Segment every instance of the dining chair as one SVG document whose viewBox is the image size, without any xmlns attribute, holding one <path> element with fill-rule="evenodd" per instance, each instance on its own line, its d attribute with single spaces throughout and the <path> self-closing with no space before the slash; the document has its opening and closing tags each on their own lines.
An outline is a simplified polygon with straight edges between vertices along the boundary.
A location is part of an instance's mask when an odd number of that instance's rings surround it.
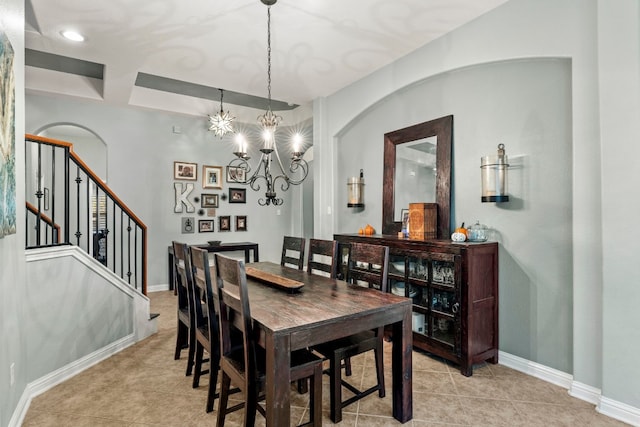
<svg viewBox="0 0 640 427">
<path fill-rule="evenodd" d="M 330 417 L 333 422 L 338 424 L 342 419 L 342 409 L 347 406 L 377 391 L 381 398 L 385 396 L 383 351 L 383 342 L 384 328 L 380 327 L 373 330 L 367 330 L 350 336 L 314 346 L 313 350 L 322 355 L 329 360 L 329 369 L 324 372 L 330 375 Z M 347 282 L 360 285 L 366 283 L 367 287 L 377 289 L 382 292 L 387 292 L 387 283 L 389 252 L 389 247 L 362 243 L 354 243 L 350 245 L 347 272 Z M 377 382 L 374 386 L 362 391 L 342 378 L 342 368 L 345 367 L 345 377 L 351 376 L 351 369 L 350 358 L 368 351 L 374 351 Z M 343 401 L 342 396 L 342 389 L 343 385 L 355 395 Z"/>
<path fill-rule="evenodd" d="M 186 244 L 173 241 L 174 261 L 174 266 L 176 274 L 177 303 L 177 334 L 174 358 L 176 360 L 180 359 L 182 349 L 188 348 L 188 358 L 186 372 L 185 376 L 190 376 L 193 370 L 195 351 L 195 325 L 193 303 L 193 286 L 192 273 L 190 265 L 189 249 Z"/>
<path fill-rule="evenodd" d="M 264 389 L 266 366 L 266 355 L 263 348 L 257 345 L 258 330 L 254 330 L 251 315 L 244 261 L 230 258 L 220 254 L 215 254 L 216 263 L 216 310 L 219 317 L 221 352 L 221 386 L 218 411 L 217 426 L 222 427 L 227 414 L 244 408 L 244 426 L 254 426 L 257 411 L 265 417 L 270 408 L 263 408 L 258 402 L 264 399 Z M 291 353 L 290 377 L 293 382 L 303 378 L 311 378 L 310 404 L 310 421 L 304 425 L 322 426 L 322 359 L 307 350 L 296 350 Z M 227 408 L 231 382 L 245 394 L 245 402 Z M 231 335 L 234 328 L 239 329 L 242 342 L 241 351 L 234 347 L 234 340 Z"/>
<path fill-rule="evenodd" d="M 190 250 L 194 284 L 195 330 L 196 343 L 193 382 L 193 388 L 198 388 L 201 375 L 209 374 L 209 379 L 206 412 L 212 412 L 215 398 L 219 396 L 215 393 L 220 363 L 220 352 L 218 318 L 215 308 L 208 251 L 192 246 Z M 209 367 L 206 371 L 202 369 L 203 363 L 207 361 L 204 357 L 204 350 L 209 354 Z"/>
<path fill-rule="evenodd" d="M 320 273 L 331 278 L 335 278 L 337 270 L 337 242 L 328 240 L 310 239 L 309 242 L 309 249 L 307 263 L 307 272 L 310 274 L 316 274 Z"/>
<path fill-rule="evenodd" d="M 283 240 L 281 259 L 281 265 L 284 266 L 287 264 L 294 266 L 301 271 L 304 265 L 305 259 L 304 255 L 305 251 L 305 239 L 297 237 L 285 236 Z"/>
</svg>

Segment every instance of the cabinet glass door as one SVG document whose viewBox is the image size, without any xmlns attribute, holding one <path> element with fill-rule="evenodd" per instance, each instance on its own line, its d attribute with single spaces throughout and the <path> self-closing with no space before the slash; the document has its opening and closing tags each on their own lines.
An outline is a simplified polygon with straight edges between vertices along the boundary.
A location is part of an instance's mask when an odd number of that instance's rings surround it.
<svg viewBox="0 0 640 427">
<path fill-rule="evenodd" d="M 430 337 L 453 348 L 456 344 L 456 335 L 459 322 L 457 314 L 458 308 L 458 291 L 459 287 L 457 286 L 455 262 L 452 258 L 451 261 L 447 260 L 431 260 L 431 276 L 429 286 Z"/>
</svg>

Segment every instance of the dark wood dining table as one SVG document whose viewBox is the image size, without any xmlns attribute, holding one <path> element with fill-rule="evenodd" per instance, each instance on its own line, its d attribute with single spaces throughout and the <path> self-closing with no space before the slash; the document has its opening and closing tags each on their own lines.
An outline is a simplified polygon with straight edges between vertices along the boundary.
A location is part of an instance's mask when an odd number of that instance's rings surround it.
<svg viewBox="0 0 640 427">
<path fill-rule="evenodd" d="M 403 423 L 412 419 L 412 346 L 411 299 L 350 284 L 343 281 L 322 277 L 269 262 L 248 263 L 246 267 L 300 282 L 304 285 L 295 291 L 283 289 L 267 280 L 247 276 L 252 317 L 260 332 L 260 345 L 265 348 L 267 360 L 266 387 L 267 426 L 290 426 L 290 380 L 289 371 L 291 351 L 304 348 L 384 325 L 392 325 L 392 385 L 393 417 Z"/>
</svg>

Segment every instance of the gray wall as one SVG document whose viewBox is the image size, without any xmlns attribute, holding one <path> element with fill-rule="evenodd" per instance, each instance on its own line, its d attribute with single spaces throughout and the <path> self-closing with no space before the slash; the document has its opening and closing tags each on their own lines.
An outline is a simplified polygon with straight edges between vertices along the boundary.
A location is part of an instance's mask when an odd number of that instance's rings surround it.
<svg viewBox="0 0 640 427">
<path fill-rule="evenodd" d="M 0 312 L 0 426 L 7 425 L 27 384 L 26 341 L 24 334 L 26 330 L 24 322 L 28 315 L 24 303 L 27 294 L 26 283 L 26 272 L 24 249 L 24 216 L 20 207 L 24 205 L 24 144 L 21 137 L 24 133 L 24 2 L 20 0 L 3 0 L 0 4 L 0 27 L 7 35 L 14 50 L 15 112 L 16 157 L 15 162 L 17 216 L 16 221 L 17 233 L 0 239 Z M 15 362 L 15 384 L 10 386 L 10 366 Z"/>
<path fill-rule="evenodd" d="M 134 333 L 134 300 L 132 295 L 113 285 L 105 278 L 72 256 L 71 252 L 79 249 L 71 249 L 64 252 L 49 251 L 41 260 L 34 260 L 28 263 L 27 281 L 30 285 L 26 290 L 25 308 L 29 315 L 24 324 L 26 351 L 22 358 L 28 367 L 27 381 L 32 382 Z"/>
<path fill-rule="evenodd" d="M 442 105 L 444 114 L 454 113 L 454 178 L 455 222 L 479 219 L 501 232 L 501 349 L 542 364 L 573 374 L 572 392 L 590 394 L 606 412 L 609 398 L 640 409 L 640 368 L 635 359 L 640 347 L 640 315 L 631 302 L 640 300 L 640 273 L 633 268 L 640 245 L 637 226 L 621 240 L 622 227 L 637 223 L 640 202 L 635 197 L 640 168 L 624 167 L 638 157 L 638 132 L 639 4 L 634 0 L 512 0 L 489 13 L 330 96 L 314 100 L 314 126 L 315 182 L 324 184 L 314 189 L 315 234 L 328 238 L 336 231 L 356 231 L 355 225 L 369 220 L 379 230 L 381 210 L 372 193 L 366 193 L 368 218 L 346 217 L 338 211 L 344 203 L 342 180 L 338 177 L 341 139 L 348 128 L 357 126 L 369 109 L 413 84 L 438 75 L 481 65 L 530 58 L 566 58 L 571 62 L 570 87 L 557 94 L 559 99 L 569 96 L 567 110 L 556 119 L 568 118 L 566 123 L 544 122 L 540 111 L 527 117 L 527 105 L 513 105 L 515 111 L 491 110 L 496 93 L 480 101 L 488 108 L 489 122 L 476 122 L 472 116 L 462 121 L 460 111 L 472 111 L 466 105 L 448 103 L 456 88 L 446 85 L 434 89 L 431 99 L 422 99 L 402 109 L 408 125 L 438 116 L 425 116 L 429 104 Z M 512 193 L 523 207 L 519 210 L 499 205 L 479 205 L 478 155 L 494 153 L 497 142 L 505 143 L 509 154 L 522 162 L 522 168 L 510 170 Z M 561 172 L 547 167 L 548 162 L 556 153 L 547 141 L 567 137 L 571 139 L 570 161 Z M 549 174 L 571 182 L 570 203 L 551 204 L 542 195 L 558 190 L 547 178 Z M 572 249 L 554 260 L 553 264 L 537 263 L 540 247 L 559 253 L 569 243 Z M 382 141 L 382 129 L 376 134 L 362 134 L 359 153 Z M 381 155 L 374 152 L 366 158 L 373 163 L 365 171 L 381 165 Z M 562 128 L 569 125 L 569 135 L 549 135 L 546 130 Z M 573 273 L 548 279 L 547 270 Z M 506 115 L 521 117 L 516 125 L 500 119 Z M 545 220 L 540 214 L 545 208 L 552 220 Z M 526 206 L 536 199 L 544 205 Z M 501 83 L 497 78 L 491 86 L 498 89 Z M 571 221 L 555 222 L 570 215 Z M 506 307 L 506 300 L 519 306 Z M 414 118 L 414 108 L 422 113 Z M 400 128 L 399 124 L 383 131 Z M 533 258 L 522 264 L 524 257 Z"/>
<path fill-rule="evenodd" d="M 63 122 L 76 124 L 92 130 L 108 145 L 108 184 L 147 226 L 148 240 L 148 285 L 153 286 L 167 283 L 167 248 L 173 239 L 191 244 L 204 243 L 208 240 L 221 240 L 227 242 L 253 241 L 259 243 L 261 260 L 279 261 L 283 234 L 302 235 L 302 222 L 299 217 L 301 194 L 297 187 L 287 192 L 278 191 L 286 201 L 279 207 L 260 207 L 256 201 L 264 195 L 247 189 L 247 204 L 231 204 L 220 200 L 220 208 L 216 209 L 215 233 L 181 234 L 181 217 L 192 217 L 196 220 L 211 218 L 197 215 L 198 203 L 194 213 L 174 213 L 174 182 L 173 175 L 173 161 L 193 162 L 198 164 L 198 180 L 193 182 L 195 187 L 189 200 L 204 193 L 227 193 L 230 186 L 225 180 L 222 190 L 204 190 L 202 186 L 202 165 L 226 166 L 233 157 L 234 144 L 229 136 L 221 140 L 208 131 L 206 117 L 195 117 L 129 108 L 119 108 L 70 99 L 28 94 L 26 98 L 26 128 L 28 133 L 35 132 L 51 123 Z M 216 217 L 220 215 L 243 215 L 247 216 L 248 232 L 219 232 Z M 173 126 L 180 127 L 181 133 L 173 133 Z M 251 159 L 259 158 L 255 152 Z M 232 187 L 246 188 L 239 184 Z"/>
<path fill-rule="evenodd" d="M 367 222 L 379 227 L 381 223 L 381 198 L 383 183 L 383 133 L 449 114 L 454 114 L 453 207 L 455 222 L 471 224 L 478 220 L 492 228 L 496 239 L 501 242 L 500 267 L 500 350 L 567 372 L 572 372 L 572 317 L 571 178 L 570 61 L 559 59 L 534 59 L 501 62 L 479 65 L 441 74 L 396 92 L 359 115 L 337 138 L 338 162 L 338 182 L 346 182 L 355 159 L 367 169 L 366 209 L 356 215 L 340 201 L 347 200 L 347 186 L 338 186 L 337 233 L 355 232 Z M 510 172 L 510 204 L 480 203 L 480 156 L 496 153 L 498 142 L 504 143 L 512 166 Z M 426 191 L 411 194 L 411 202 L 425 201 Z"/>
</svg>

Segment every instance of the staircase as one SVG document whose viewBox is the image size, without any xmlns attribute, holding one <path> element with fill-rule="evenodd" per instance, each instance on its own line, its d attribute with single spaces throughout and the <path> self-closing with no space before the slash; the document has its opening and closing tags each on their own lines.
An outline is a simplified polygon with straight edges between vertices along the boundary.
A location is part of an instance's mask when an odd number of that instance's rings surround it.
<svg viewBox="0 0 640 427">
<path fill-rule="evenodd" d="M 147 290 L 147 245 L 146 226 L 85 163 L 74 151 L 72 143 L 27 134 L 25 138 L 26 178 L 26 237 L 25 245 L 27 249 L 63 245 L 76 245 L 131 286 L 146 296 Z"/>
</svg>

